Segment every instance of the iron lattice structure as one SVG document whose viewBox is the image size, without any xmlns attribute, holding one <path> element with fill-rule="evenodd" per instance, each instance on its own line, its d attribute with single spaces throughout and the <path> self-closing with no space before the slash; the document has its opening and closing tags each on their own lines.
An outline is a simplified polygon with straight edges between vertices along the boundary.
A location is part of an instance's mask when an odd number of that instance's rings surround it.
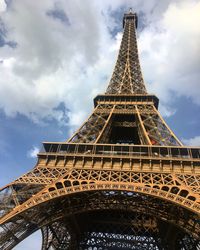
<svg viewBox="0 0 200 250">
<path fill-rule="evenodd" d="M 125 14 L 123 20 L 124 32 L 115 68 L 105 95 L 98 95 L 94 100 L 94 109 L 92 114 L 74 135 L 67 142 L 43 142 L 44 148 L 38 155 L 37 165 L 31 170 L 0 190 L 0 214 L 1 218 L 0 249 L 11 249 L 24 239 L 37 230 L 42 229 L 42 249 L 81 249 L 105 250 L 128 249 L 200 249 L 200 148 L 184 147 L 167 125 L 157 110 L 158 106 L 158 98 L 147 93 L 141 72 L 138 55 L 136 35 L 137 18 L 136 14 L 131 12 Z"/>
</svg>

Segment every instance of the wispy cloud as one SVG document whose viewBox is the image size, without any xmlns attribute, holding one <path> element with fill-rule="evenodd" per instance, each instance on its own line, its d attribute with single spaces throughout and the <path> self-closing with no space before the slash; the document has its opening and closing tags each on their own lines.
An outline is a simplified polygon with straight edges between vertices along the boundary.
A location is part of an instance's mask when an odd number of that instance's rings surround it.
<svg viewBox="0 0 200 250">
<path fill-rule="evenodd" d="M 0 12 L 2 12 L 6 10 L 6 6 L 7 6 L 4 0 L 0 0 Z"/>
<path fill-rule="evenodd" d="M 39 153 L 39 149 L 40 150 L 38 147 L 34 146 L 27 152 L 27 156 L 31 158 L 36 158 L 38 153 Z"/>
<path fill-rule="evenodd" d="M 87 0 L 87 4 L 77 0 L 75 5 L 72 1 L 60 1 L 58 6 L 57 1 L 47 1 L 35 2 L 20 0 L 22 1 L 12 1 L 6 11 L 2 12 L 1 17 L 7 31 L 6 37 L 8 41 L 13 41 L 18 45 L 14 48 L 7 44 L 0 48 L 0 72 L 1 76 L 0 85 L 0 108 L 4 110 L 7 116 L 14 116 L 19 113 L 24 115 L 36 122 L 42 121 L 42 119 L 54 119 L 62 123 L 69 110 L 74 114 L 83 112 L 81 117 L 85 118 L 86 114 L 92 107 L 92 99 L 96 93 L 104 92 L 113 68 L 119 44 L 119 34 L 113 35 L 113 31 L 116 27 L 115 16 L 113 15 L 119 8 L 128 9 L 131 5 L 135 11 L 144 13 L 144 26 L 139 36 L 139 46 L 143 72 L 150 92 L 156 92 L 164 106 L 172 99 L 172 95 L 189 97 L 199 105 L 199 85 L 199 57 L 200 31 L 195 23 L 200 23 L 200 1 L 165 1 L 165 3 L 155 3 L 155 1 L 141 1 L 137 2 L 127 1 L 125 6 L 123 1 L 108 1 L 95 2 Z M 166 115 L 173 114 L 173 108 L 165 107 Z M 65 110 L 58 109 L 60 103 L 64 104 Z"/>
<path fill-rule="evenodd" d="M 185 145 L 193 146 L 197 146 L 200 147 L 200 136 L 195 136 L 195 137 L 187 139 L 183 139 L 182 141 L 183 141 Z"/>
</svg>

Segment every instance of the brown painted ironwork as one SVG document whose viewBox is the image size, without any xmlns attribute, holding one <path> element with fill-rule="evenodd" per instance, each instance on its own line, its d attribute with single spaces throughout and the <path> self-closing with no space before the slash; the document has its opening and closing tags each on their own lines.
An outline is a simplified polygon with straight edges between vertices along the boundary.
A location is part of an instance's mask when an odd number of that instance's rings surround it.
<svg viewBox="0 0 200 250">
<path fill-rule="evenodd" d="M 166 249 L 200 249 L 200 148 L 183 146 L 162 118 L 158 111 L 158 98 L 147 93 L 141 72 L 138 56 L 136 36 L 137 16 L 130 11 L 123 18 L 124 30 L 121 46 L 114 71 L 105 94 L 97 96 L 94 100 L 95 108 L 90 116 L 67 142 L 44 142 L 42 151 L 38 154 L 38 162 L 33 169 L 1 189 L 0 194 L 0 248 L 6 250 L 12 248 L 35 231 L 42 229 L 42 249 Z"/>
</svg>

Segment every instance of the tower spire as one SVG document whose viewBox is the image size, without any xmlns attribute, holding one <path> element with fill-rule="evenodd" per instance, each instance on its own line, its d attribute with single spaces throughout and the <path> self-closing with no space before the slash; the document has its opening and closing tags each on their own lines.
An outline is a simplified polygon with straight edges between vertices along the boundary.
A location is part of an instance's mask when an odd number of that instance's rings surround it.
<svg viewBox="0 0 200 250">
<path fill-rule="evenodd" d="M 107 89 L 105 94 L 147 94 L 147 93 L 142 75 L 139 61 L 137 43 L 136 35 L 137 21 L 137 14 L 132 12 L 132 8 L 131 7 L 128 13 L 124 14 L 123 23 L 124 30 L 121 44 L 116 64 L 110 81 Z"/>
</svg>

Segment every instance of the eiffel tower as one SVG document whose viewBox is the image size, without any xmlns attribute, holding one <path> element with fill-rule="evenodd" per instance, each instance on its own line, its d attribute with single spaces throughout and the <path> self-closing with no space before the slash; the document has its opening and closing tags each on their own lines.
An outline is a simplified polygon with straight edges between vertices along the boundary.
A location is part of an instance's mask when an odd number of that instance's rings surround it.
<svg viewBox="0 0 200 250">
<path fill-rule="evenodd" d="M 158 97 L 147 93 L 139 63 L 136 35 L 137 21 L 137 15 L 131 11 L 124 14 L 123 23 L 124 30 L 120 48 L 114 71 L 105 94 L 94 97 L 94 110 L 90 116 L 67 142 L 43 142 L 43 149 L 38 155 L 37 165 L 32 170 L 1 189 L 0 196 L 0 249 L 5 250 L 11 249 L 24 239 L 36 231 L 41 229 L 42 235 L 42 250 L 59 249 L 85 250 L 166 249 L 172 250 L 179 249 L 192 250 L 200 248 L 200 148 L 183 146 L 162 118 L 158 111 Z"/>
</svg>

